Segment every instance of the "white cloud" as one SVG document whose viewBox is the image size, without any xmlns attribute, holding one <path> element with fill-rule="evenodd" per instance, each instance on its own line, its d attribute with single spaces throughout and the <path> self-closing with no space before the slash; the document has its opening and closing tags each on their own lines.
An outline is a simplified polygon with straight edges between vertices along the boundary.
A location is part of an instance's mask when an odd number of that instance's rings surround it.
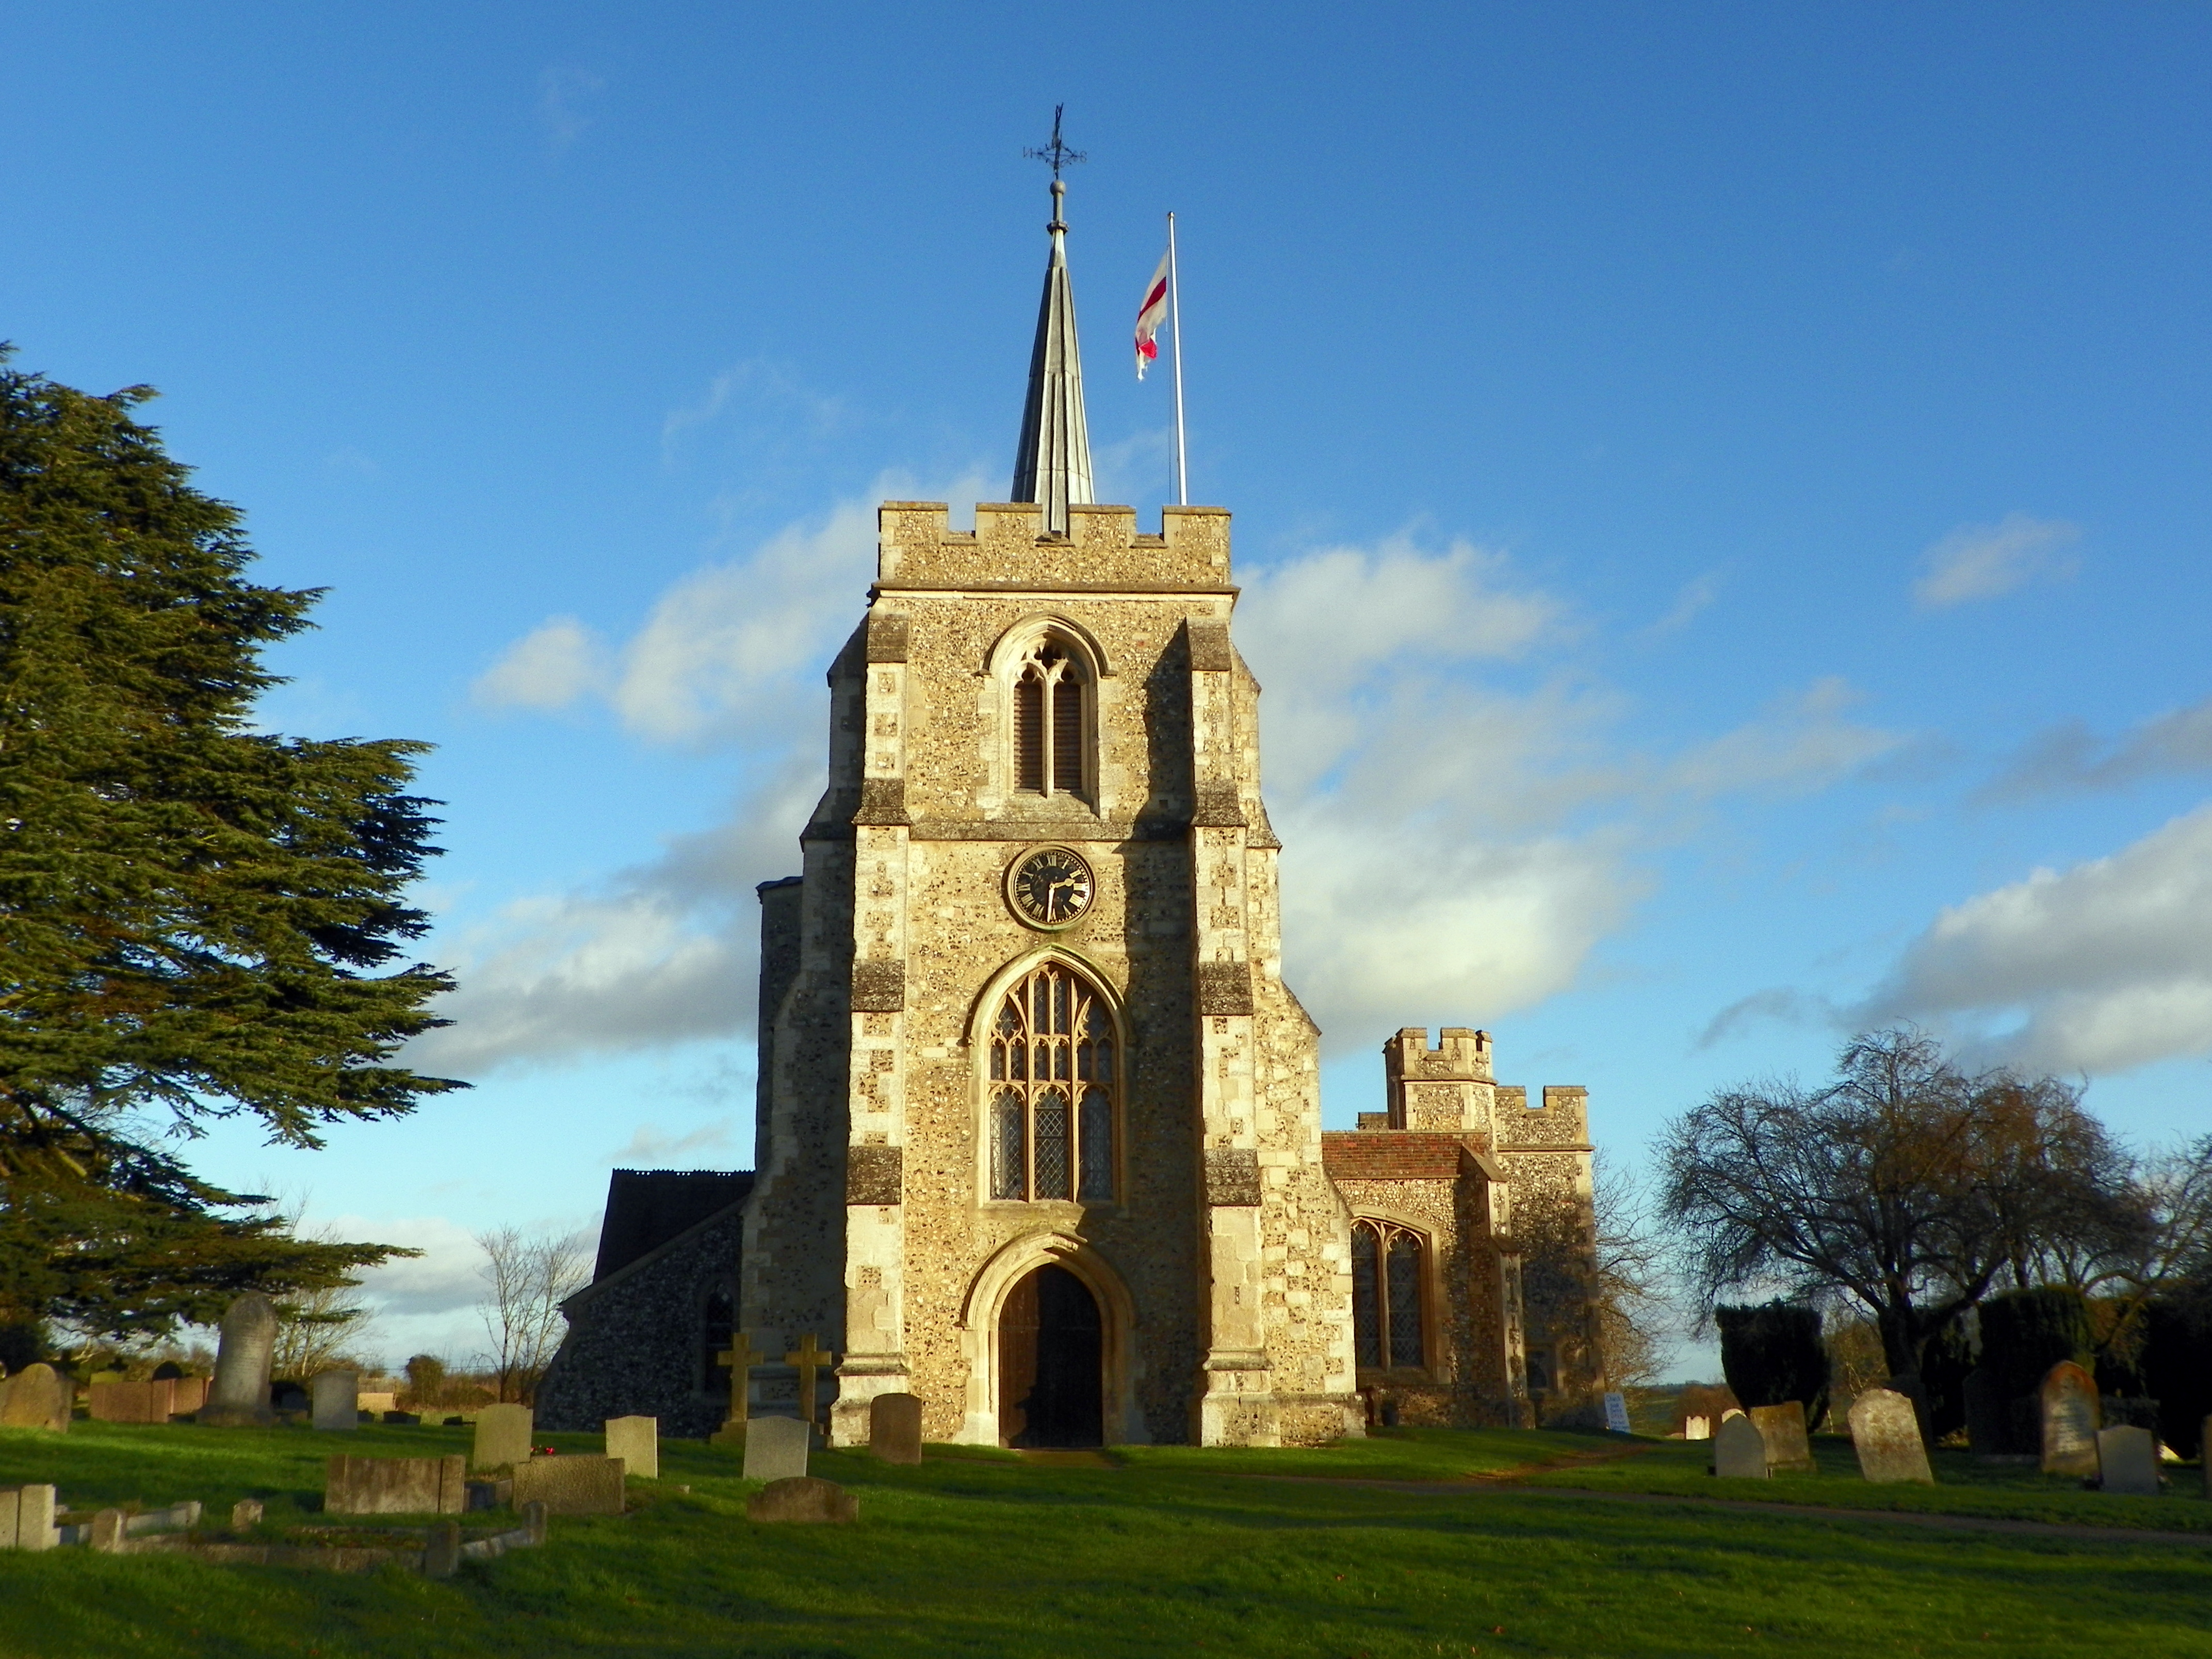
<svg viewBox="0 0 2212 1659">
<path fill-rule="evenodd" d="M 1650 635 L 1662 635 L 1680 630 L 1716 601 L 1721 589 L 1721 573 L 1716 569 L 1701 574 L 1682 586 L 1669 611 L 1644 630 Z"/>
<path fill-rule="evenodd" d="M 2212 697 L 2185 708 L 2166 712 L 2140 725 L 2109 747 L 2100 744 L 2086 726 L 2077 722 L 2050 730 L 2031 743 L 1979 795 L 1984 800 L 2010 800 L 2056 793 L 2081 793 L 2115 789 L 2154 775 L 2212 770 Z"/>
<path fill-rule="evenodd" d="M 639 1124 L 628 1142 L 610 1155 L 610 1162 L 617 1166 L 638 1164 L 665 1164 L 684 1154 L 730 1147 L 733 1143 L 734 1119 L 726 1116 L 678 1135 L 671 1135 L 652 1123 Z"/>
<path fill-rule="evenodd" d="M 1746 725 L 1686 751 L 1668 764 L 1665 779 L 1671 790 L 1701 798 L 1744 791 L 1806 793 L 1823 787 L 1901 745 L 1903 735 L 1855 724 L 1844 718 L 1844 711 L 1862 699 L 1842 678 L 1827 676 L 1776 708 L 1765 720 Z"/>
<path fill-rule="evenodd" d="M 2078 526 L 2061 520 L 2040 520 L 2015 511 L 1995 525 L 1962 526 L 1929 547 L 1923 555 L 1923 574 L 1912 590 L 1916 605 L 1923 610 L 1948 608 L 1972 601 L 1996 597 L 2039 579 L 2062 577 L 2072 574 L 2076 562 L 2057 550 L 2078 538 Z"/>
<path fill-rule="evenodd" d="M 1860 1012 L 1873 1018 L 1950 1019 L 1996 1032 L 1984 1040 L 1990 1051 L 2039 1070 L 2107 1074 L 2169 1057 L 2212 1052 L 2212 804 L 2205 805 L 2114 854 L 2057 871 L 2046 869 L 1947 909 L 1905 953 L 1890 979 Z"/>
<path fill-rule="evenodd" d="M 597 635 L 573 617 L 554 617 L 507 649 L 496 662 L 472 684 L 472 696 L 478 703 L 492 708 L 518 708 L 550 711 L 568 708 L 587 695 L 603 691 L 611 681 L 605 647 Z"/>
</svg>

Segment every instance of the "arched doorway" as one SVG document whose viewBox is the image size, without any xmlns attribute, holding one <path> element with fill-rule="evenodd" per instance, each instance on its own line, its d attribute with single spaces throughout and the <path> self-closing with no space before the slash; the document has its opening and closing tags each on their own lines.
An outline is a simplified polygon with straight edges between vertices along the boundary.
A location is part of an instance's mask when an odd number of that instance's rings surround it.
<svg viewBox="0 0 2212 1659">
<path fill-rule="evenodd" d="M 1008 1291 L 1000 1318 L 1000 1424 L 1004 1443 L 1014 1447 L 1094 1447 L 1103 1444 L 1103 1322 L 1097 1301 L 1082 1279 L 1061 1266 L 1048 1263 L 1026 1274 Z"/>
</svg>

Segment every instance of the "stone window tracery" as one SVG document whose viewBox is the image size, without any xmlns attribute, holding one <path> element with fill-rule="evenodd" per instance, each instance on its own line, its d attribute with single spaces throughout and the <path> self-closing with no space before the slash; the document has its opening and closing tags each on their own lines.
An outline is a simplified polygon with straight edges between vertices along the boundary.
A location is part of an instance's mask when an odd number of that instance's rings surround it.
<svg viewBox="0 0 2212 1659">
<path fill-rule="evenodd" d="M 1425 1237 L 1413 1230 L 1379 1219 L 1362 1218 L 1354 1221 L 1352 1231 L 1355 1359 L 1361 1370 L 1422 1368 L 1426 1364 L 1424 1287 L 1428 1244 Z"/>
<path fill-rule="evenodd" d="M 1012 776 L 1016 793 L 1085 797 L 1089 790 L 1086 763 L 1090 721 L 1085 702 L 1090 680 L 1079 657 L 1049 635 L 1030 647 L 1015 671 L 1012 691 Z"/>
<path fill-rule="evenodd" d="M 991 1194 L 994 1199 L 1113 1201 L 1115 1182 L 1115 1134 L 1121 1065 L 1115 1024 L 1098 990 L 1074 969 L 1057 962 L 1044 963 L 1024 976 L 1003 999 L 990 1030 L 988 1109 Z"/>
</svg>

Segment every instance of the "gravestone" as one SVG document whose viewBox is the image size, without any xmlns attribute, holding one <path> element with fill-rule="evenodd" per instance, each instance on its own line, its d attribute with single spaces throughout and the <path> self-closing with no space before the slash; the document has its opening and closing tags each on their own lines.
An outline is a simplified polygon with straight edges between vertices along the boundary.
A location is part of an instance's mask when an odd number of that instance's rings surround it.
<svg viewBox="0 0 2212 1659">
<path fill-rule="evenodd" d="M 259 1525 L 264 1518 L 264 1506 L 261 1499 L 242 1498 L 234 1504 L 231 1513 L 230 1529 L 234 1534 L 244 1533 Z"/>
<path fill-rule="evenodd" d="M 67 1378 L 53 1366 L 35 1362 L 6 1379 L 4 1395 L 0 1395 L 0 1427 L 41 1429 L 58 1432 L 67 1431 L 70 1418 L 72 1390 Z"/>
<path fill-rule="evenodd" d="M 2045 1473 L 2094 1477 L 2098 1472 L 2096 1437 L 2101 1423 L 2096 1382 L 2087 1370 L 2069 1361 L 2060 1361 L 2047 1372 L 2039 1388 L 2041 1468 Z"/>
<path fill-rule="evenodd" d="M 922 1427 L 923 1401 L 917 1396 L 905 1392 L 875 1395 L 870 1405 L 870 1449 L 879 1460 L 894 1464 L 920 1464 L 922 1461 Z"/>
<path fill-rule="evenodd" d="M 452 1577 L 459 1570 L 461 1540 L 459 1524 L 456 1522 L 446 1521 L 435 1524 L 431 1529 L 424 1555 L 423 1575 L 430 1579 Z"/>
<path fill-rule="evenodd" d="M 1617 1392 L 1607 1392 L 1602 1396 L 1607 1431 L 1626 1435 L 1633 1432 L 1624 1395 Z"/>
<path fill-rule="evenodd" d="M 201 1376 L 188 1376 L 173 1379 L 172 1414 L 191 1415 L 197 1413 L 205 1405 L 211 1378 Z"/>
<path fill-rule="evenodd" d="M 810 1424 L 791 1418 L 754 1418 L 748 1424 L 743 1478 L 767 1481 L 805 1477 L 811 1433 Z"/>
<path fill-rule="evenodd" d="M 141 1382 L 122 1381 L 93 1381 L 88 1389 L 88 1417 L 94 1421 L 137 1424 L 167 1423 L 173 1407 L 174 1382 L 167 1378 Z"/>
<path fill-rule="evenodd" d="M 1810 1450 L 1802 1401 L 1790 1401 L 1780 1404 L 1752 1407 L 1748 1416 L 1763 1437 L 1769 1469 L 1792 1473 L 1815 1473 L 1817 1468 Z"/>
<path fill-rule="evenodd" d="M 1723 1479 L 1767 1479 L 1769 1474 L 1765 1439 L 1755 1424 L 1747 1417 L 1739 1413 L 1725 1419 L 1714 1439 L 1714 1474 Z"/>
<path fill-rule="evenodd" d="M 2100 1467 L 2100 1489 L 2111 1493 L 2156 1496 L 2160 1493 L 2156 1438 L 2148 1430 L 2136 1426 L 2121 1426 L 2099 1431 L 2095 1441 Z"/>
<path fill-rule="evenodd" d="M 518 1505 L 537 1503 L 550 1515 L 623 1514 L 625 1505 L 625 1467 L 621 1458 L 586 1455 L 564 1455 L 526 1459 L 514 1465 L 512 1501 Z"/>
<path fill-rule="evenodd" d="M 754 1522 L 844 1522 L 858 1520 L 858 1501 L 833 1481 L 803 1476 L 775 1480 L 747 1500 L 747 1515 Z"/>
<path fill-rule="evenodd" d="M 325 1499 L 325 1512 L 336 1514 L 457 1514 L 464 1512 L 466 1498 L 465 1459 L 458 1455 L 442 1457 L 380 1458 L 334 1455 L 327 1460 Z"/>
<path fill-rule="evenodd" d="M 483 1468 L 519 1466 L 530 1459 L 534 1424 L 532 1408 L 520 1404 L 497 1404 L 481 1407 L 477 1413 L 473 1446 L 470 1460 L 471 1468 Z"/>
<path fill-rule="evenodd" d="M 1684 1421 L 1684 1438 L 1687 1441 L 1706 1441 L 1711 1437 L 1712 1430 L 1711 1419 L 1706 1416 L 1698 1415 L 1686 1418 Z"/>
<path fill-rule="evenodd" d="M 58 1547 L 60 1535 L 55 1524 L 56 1488 L 51 1485 L 35 1485 L 0 1490 L 0 1547 L 37 1552 Z"/>
<path fill-rule="evenodd" d="M 126 1516 L 125 1511 L 116 1507 L 99 1510 L 93 1518 L 88 1542 L 94 1551 L 100 1553 L 116 1553 L 120 1550 L 126 1536 Z"/>
<path fill-rule="evenodd" d="M 235 1298 L 222 1317 L 215 1376 L 208 1398 L 197 1414 L 198 1423 L 222 1426 L 270 1425 L 275 1419 L 270 1403 L 270 1386 L 277 1322 L 273 1304 L 265 1295 L 249 1291 Z"/>
<path fill-rule="evenodd" d="M 658 1480 L 658 1420 L 656 1417 L 635 1415 L 607 1419 L 604 1426 L 605 1455 L 623 1460 L 628 1476 Z"/>
<path fill-rule="evenodd" d="M 1906 1395 L 1891 1389 L 1875 1389 L 1862 1392 L 1850 1407 L 1848 1421 L 1863 1477 L 1874 1484 L 1908 1483 L 1935 1484 L 1913 1403 Z"/>
<path fill-rule="evenodd" d="M 318 1431 L 351 1431 L 358 1427 L 358 1373 L 349 1368 L 322 1371 L 313 1379 L 313 1427 Z"/>
</svg>

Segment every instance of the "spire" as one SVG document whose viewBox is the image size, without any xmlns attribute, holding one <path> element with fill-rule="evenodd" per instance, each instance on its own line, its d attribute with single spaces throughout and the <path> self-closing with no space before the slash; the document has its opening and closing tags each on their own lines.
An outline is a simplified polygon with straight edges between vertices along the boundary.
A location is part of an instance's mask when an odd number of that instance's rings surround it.
<svg viewBox="0 0 2212 1659">
<path fill-rule="evenodd" d="M 1046 530 L 1064 535 L 1068 530 L 1068 506 L 1094 501 L 1072 286 L 1066 264 L 1062 206 L 1066 185 L 1058 175 L 1063 161 L 1082 158 L 1060 143 L 1059 112 L 1056 108 L 1054 137 L 1049 149 L 1033 153 L 1054 165 L 1050 251 L 1034 345 L 1011 500 L 1042 503 Z"/>
</svg>

